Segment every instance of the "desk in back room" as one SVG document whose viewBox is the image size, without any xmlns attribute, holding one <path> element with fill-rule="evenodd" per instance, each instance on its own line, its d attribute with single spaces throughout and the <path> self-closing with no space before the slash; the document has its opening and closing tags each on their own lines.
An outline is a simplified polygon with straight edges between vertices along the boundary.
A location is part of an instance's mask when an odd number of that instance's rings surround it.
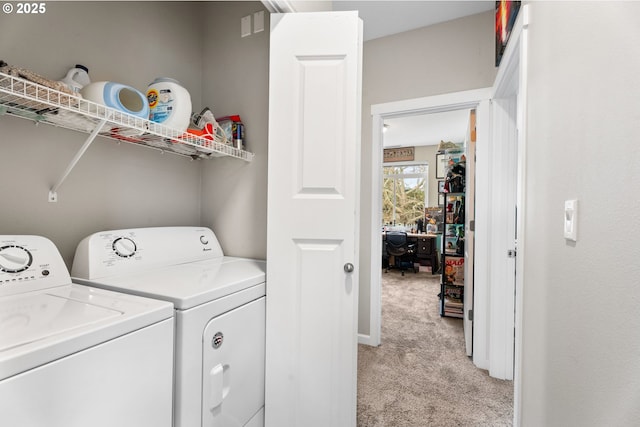
<svg viewBox="0 0 640 427">
<path fill-rule="evenodd" d="M 437 247 L 437 240 L 440 235 L 434 234 L 425 234 L 407 233 L 407 238 L 408 244 L 415 244 L 416 246 L 414 257 L 414 262 L 424 266 L 431 266 L 432 274 L 438 273 L 439 269 L 439 259 Z M 386 232 L 382 232 L 383 246 L 384 249 L 384 241 L 386 238 Z"/>
</svg>

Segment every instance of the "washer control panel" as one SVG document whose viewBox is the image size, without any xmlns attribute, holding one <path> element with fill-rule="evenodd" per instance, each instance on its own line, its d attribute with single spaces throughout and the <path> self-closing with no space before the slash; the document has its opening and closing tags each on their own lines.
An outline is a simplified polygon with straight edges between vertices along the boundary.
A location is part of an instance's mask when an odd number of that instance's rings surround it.
<svg viewBox="0 0 640 427">
<path fill-rule="evenodd" d="M 126 274 L 144 270 L 223 256 L 223 252 L 215 235 L 211 230 L 205 227 L 156 227 L 152 228 L 127 229 L 104 231 L 92 234 L 81 241 L 77 248 L 72 269 L 72 277 L 88 280 Z"/>
<path fill-rule="evenodd" d="M 132 238 L 128 237 L 117 237 L 112 244 L 112 248 L 115 254 L 123 258 L 130 258 L 136 254 L 137 247 L 135 242 Z"/>
<path fill-rule="evenodd" d="M 35 290 L 70 284 L 71 280 L 66 266 L 59 252 L 53 243 L 48 239 L 40 236 L 0 235 L 0 296 L 17 294 Z"/>
<path fill-rule="evenodd" d="M 27 249 L 21 246 L 11 244 L 0 247 L 0 270 L 6 273 L 17 273 L 28 269 L 31 265 L 33 261 L 33 256 Z"/>
</svg>

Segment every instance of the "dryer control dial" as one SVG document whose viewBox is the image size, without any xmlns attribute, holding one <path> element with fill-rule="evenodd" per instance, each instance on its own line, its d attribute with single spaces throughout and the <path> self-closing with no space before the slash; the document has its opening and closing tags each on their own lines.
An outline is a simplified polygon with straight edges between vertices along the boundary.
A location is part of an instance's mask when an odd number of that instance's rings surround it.
<svg viewBox="0 0 640 427">
<path fill-rule="evenodd" d="M 113 241 L 112 246 L 113 249 L 116 254 L 121 257 L 126 258 L 132 257 L 136 252 L 137 248 L 135 243 L 132 239 L 125 237 L 120 237 Z"/>
<path fill-rule="evenodd" d="M 26 270 L 32 265 L 33 258 L 30 252 L 22 246 L 11 245 L 8 245 L 0 247 L 0 271 L 11 273 L 18 273 Z"/>
</svg>

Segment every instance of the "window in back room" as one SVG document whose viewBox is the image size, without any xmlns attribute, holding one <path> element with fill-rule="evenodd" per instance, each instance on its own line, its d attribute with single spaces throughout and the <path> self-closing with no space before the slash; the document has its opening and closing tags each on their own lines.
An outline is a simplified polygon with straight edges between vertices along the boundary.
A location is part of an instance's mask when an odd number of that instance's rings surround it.
<svg viewBox="0 0 640 427">
<path fill-rule="evenodd" d="M 413 163 L 411 164 L 383 165 L 383 226 L 404 228 L 409 231 L 415 228 L 418 220 L 424 217 L 424 210 L 428 200 L 428 163 Z"/>
</svg>

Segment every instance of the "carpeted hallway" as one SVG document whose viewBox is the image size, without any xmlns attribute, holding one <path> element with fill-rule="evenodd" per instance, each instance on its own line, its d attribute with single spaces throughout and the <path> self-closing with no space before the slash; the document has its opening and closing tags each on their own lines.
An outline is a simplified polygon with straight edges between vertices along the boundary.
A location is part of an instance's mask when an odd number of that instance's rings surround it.
<svg viewBox="0 0 640 427">
<path fill-rule="evenodd" d="M 476 368 L 465 352 L 462 319 L 440 318 L 438 311 L 439 276 L 424 272 L 402 276 L 396 270 L 383 273 L 382 292 L 382 345 L 376 348 L 360 345 L 358 349 L 358 427 L 386 427 L 511 426 L 513 415 L 513 382 L 490 378 L 487 372 Z"/>
</svg>

